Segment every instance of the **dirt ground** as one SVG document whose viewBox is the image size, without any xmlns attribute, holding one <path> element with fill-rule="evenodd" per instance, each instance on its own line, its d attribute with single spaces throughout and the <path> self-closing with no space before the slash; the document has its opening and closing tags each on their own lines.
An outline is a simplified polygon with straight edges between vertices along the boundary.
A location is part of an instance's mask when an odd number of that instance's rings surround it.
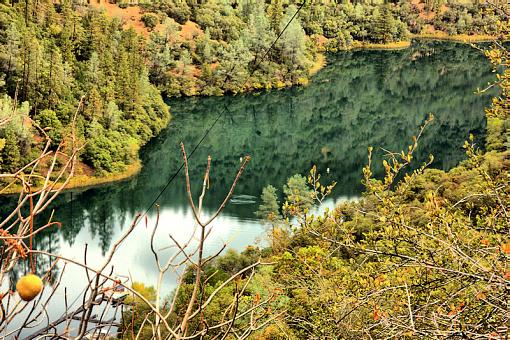
<svg viewBox="0 0 510 340">
<path fill-rule="evenodd" d="M 130 6 L 124 9 L 121 8 L 116 4 L 109 3 L 107 0 L 91 0 L 90 6 L 97 9 L 104 9 L 109 16 L 119 18 L 124 23 L 123 27 L 127 29 L 132 27 L 136 32 L 146 36 L 150 33 L 145 27 L 141 19 L 142 14 L 140 7 L 136 6 Z"/>
</svg>

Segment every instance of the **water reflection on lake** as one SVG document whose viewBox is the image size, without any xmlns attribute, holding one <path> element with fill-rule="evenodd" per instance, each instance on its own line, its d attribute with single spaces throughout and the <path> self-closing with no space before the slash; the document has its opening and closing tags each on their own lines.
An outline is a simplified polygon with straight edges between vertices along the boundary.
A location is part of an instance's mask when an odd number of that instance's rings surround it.
<svg viewBox="0 0 510 340">
<path fill-rule="evenodd" d="M 306 174 L 315 163 L 326 182 L 336 180 L 338 184 L 328 204 L 333 207 L 338 201 L 358 197 L 363 189 L 360 182 L 362 168 L 366 161 L 366 150 L 368 145 L 393 150 L 404 149 L 428 113 L 434 113 L 436 119 L 423 136 L 417 156 L 419 162 L 424 161 L 431 152 L 435 157 L 434 168 L 449 169 L 464 158 L 463 142 L 472 132 L 482 138 L 485 125 L 483 109 L 489 102 L 489 95 L 475 96 L 473 92 L 493 78 L 483 55 L 466 45 L 439 43 L 417 43 L 409 50 L 390 52 L 364 51 L 344 53 L 328 57 L 328 66 L 313 78 L 309 86 L 244 96 L 215 98 L 196 98 L 168 101 L 174 116 L 170 126 L 142 150 L 143 169 L 139 175 L 127 181 L 96 188 L 64 193 L 54 205 L 55 219 L 62 222 L 62 229 L 42 233 L 36 240 L 37 247 L 81 260 L 85 243 L 88 243 L 89 265 L 101 263 L 105 253 L 131 222 L 135 214 L 147 209 L 181 163 L 179 143 L 183 142 L 190 151 L 222 110 L 228 108 L 190 161 L 192 179 L 195 193 L 199 190 L 208 155 L 212 155 L 211 185 L 204 203 L 205 215 L 211 215 L 223 199 L 240 164 L 240 157 L 249 154 L 252 158 L 236 189 L 236 197 L 214 223 L 207 249 L 209 253 L 216 252 L 226 242 L 237 250 L 263 240 L 264 227 L 254 216 L 262 188 L 270 183 L 280 190 L 287 178 L 296 173 Z M 157 273 L 149 247 L 150 231 L 155 219 L 155 210 L 150 209 L 147 228 L 144 220 L 120 249 L 113 261 L 116 273 L 129 275 L 136 281 L 154 285 Z M 165 249 L 170 243 L 168 233 L 181 240 L 185 239 L 193 228 L 193 218 L 187 204 L 183 175 L 179 175 L 156 202 L 160 205 L 160 223 L 156 248 Z M 68 266 L 63 281 L 75 295 L 83 288 L 83 270 Z M 173 288 L 176 279 L 168 277 L 167 292 Z M 3 198 L 4 215 L 10 206 L 8 199 Z M 172 250 L 161 250 L 169 257 Z M 380 174 L 381 168 L 377 165 L 375 173 Z M 61 308 L 54 305 L 55 314 Z"/>
</svg>

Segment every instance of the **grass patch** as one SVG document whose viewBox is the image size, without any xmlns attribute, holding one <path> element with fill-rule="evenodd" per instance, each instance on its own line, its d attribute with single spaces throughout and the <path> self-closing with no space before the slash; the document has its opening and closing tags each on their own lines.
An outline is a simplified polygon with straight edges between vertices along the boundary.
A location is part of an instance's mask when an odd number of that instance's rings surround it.
<svg viewBox="0 0 510 340">
<path fill-rule="evenodd" d="M 142 167 L 141 161 L 138 160 L 132 164 L 127 167 L 126 171 L 120 173 L 110 174 L 103 176 L 99 177 L 83 175 L 76 175 L 71 178 L 69 182 L 65 187 L 64 190 L 74 189 L 79 188 L 85 188 L 92 187 L 115 182 L 126 180 L 138 174 Z M 19 185 L 16 184 L 11 186 L 5 190 L 1 192 L 1 195 L 6 195 L 15 194 L 19 193 L 23 188 Z M 55 189 L 61 188 L 62 184 L 56 184 Z M 40 187 L 33 187 L 33 192 L 42 188 Z"/>
<path fill-rule="evenodd" d="M 324 54 L 320 53 L 318 53 L 317 56 L 317 58 L 312 66 L 309 70 L 309 75 L 312 76 L 318 73 L 326 64 L 326 59 Z"/>
<path fill-rule="evenodd" d="M 465 34 L 453 35 L 449 35 L 444 32 L 439 31 L 434 33 L 425 33 L 417 34 L 413 35 L 413 38 L 425 39 L 438 40 L 459 42 L 466 43 L 473 43 L 488 42 L 497 40 L 497 37 L 489 35 L 480 34 L 470 35 Z"/>
<path fill-rule="evenodd" d="M 409 48 L 411 45 L 411 41 L 402 41 L 386 43 L 381 44 L 377 43 L 370 43 L 364 42 L 354 41 L 352 45 L 352 48 L 356 49 L 379 50 L 397 50 Z"/>
</svg>

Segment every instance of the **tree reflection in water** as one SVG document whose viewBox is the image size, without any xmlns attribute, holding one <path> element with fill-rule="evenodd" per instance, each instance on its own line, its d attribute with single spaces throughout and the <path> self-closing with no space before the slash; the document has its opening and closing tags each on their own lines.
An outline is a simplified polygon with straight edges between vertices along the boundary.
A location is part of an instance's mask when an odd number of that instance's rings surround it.
<svg viewBox="0 0 510 340">
<path fill-rule="evenodd" d="M 327 67 L 314 77 L 309 86 L 234 97 L 206 98 L 192 98 L 168 101 L 174 117 L 169 127 L 142 149 L 143 169 L 139 175 L 127 181 L 90 189 L 65 192 L 54 205 L 55 219 L 62 222 L 62 229 L 41 233 L 36 240 L 36 247 L 54 252 L 82 253 L 83 243 L 87 242 L 96 249 L 98 260 L 108 249 L 112 241 L 130 222 L 135 213 L 145 211 L 181 163 L 179 144 L 182 140 L 190 150 L 223 108 L 229 108 L 191 159 L 191 177 L 198 184 L 208 154 L 213 157 L 210 191 L 205 202 L 205 211 L 218 205 L 220 199 L 224 197 L 239 164 L 239 157 L 248 154 L 253 158 L 237 186 L 236 194 L 245 195 L 234 204 L 229 204 L 223 214 L 222 237 L 238 235 L 232 245 L 239 248 L 254 242 L 263 228 L 254 216 L 257 198 L 268 183 L 280 188 L 291 174 L 307 172 L 315 163 L 325 180 L 338 181 L 332 198 L 355 197 L 361 193 L 361 170 L 366 161 L 367 146 L 383 147 L 390 150 L 401 150 L 428 114 L 433 113 L 436 119 L 423 135 L 417 155 L 418 163 L 427 159 L 429 154 L 435 155 L 434 167 L 447 170 L 464 158 L 462 143 L 472 132 L 482 140 L 485 123 L 483 109 L 489 102 L 491 94 L 477 96 L 473 94 L 477 87 L 482 87 L 493 77 L 484 57 L 467 45 L 431 42 L 417 42 L 412 48 L 402 51 L 357 51 L 329 56 Z M 189 216 L 183 178 L 179 175 L 158 201 L 161 207 L 163 221 L 170 229 L 185 232 L 186 220 Z M 141 231 L 131 243 L 126 244 L 121 266 L 132 267 L 131 273 L 144 272 L 143 264 L 150 259 L 149 249 L 143 250 L 144 235 Z M 11 205 L 7 197 L 2 199 L 2 214 L 6 214 Z"/>
</svg>

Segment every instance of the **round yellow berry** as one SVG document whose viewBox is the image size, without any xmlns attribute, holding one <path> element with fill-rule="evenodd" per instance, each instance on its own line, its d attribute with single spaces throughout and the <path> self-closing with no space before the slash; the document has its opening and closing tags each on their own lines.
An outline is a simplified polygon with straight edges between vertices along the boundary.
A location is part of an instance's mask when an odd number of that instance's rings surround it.
<svg viewBox="0 0 510 340">
<path fill-rule="evenodd" d="M 19 279 L 16 285 L 16 289 L 20 297 L 25 301 L 30 301 L 34 299 L 41 291 L 43 287 L 43 283 L 41 279 L 37 275 L 29 274 L 24 276 Z"/>
</svg>

